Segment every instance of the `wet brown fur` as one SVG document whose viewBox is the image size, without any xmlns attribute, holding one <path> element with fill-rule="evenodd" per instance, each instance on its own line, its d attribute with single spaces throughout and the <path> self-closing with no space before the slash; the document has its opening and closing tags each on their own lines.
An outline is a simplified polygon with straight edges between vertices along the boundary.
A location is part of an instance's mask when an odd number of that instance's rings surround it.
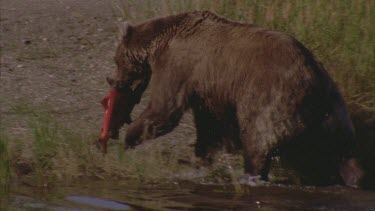
<svg viewBox="0 0 375 211">
<path fill-rule="evenodd" d="M 149 86 L 152 93 L 151 100 L 146 110 L 129 127 L 126 137 L 126 144 L 132 147 L 147 139 L 154 138 L 169 132 L 177 125 L 185 110 L 192 108 L 197 129 L 196 155 L 205 158 L 210 157 L 212 150 L 225 144 L 229 150 L 241 149 L 244 155 L 245 171 L 253 175 L 262 175 L 266 180 L 268 171 L 269 160 L 275 150 L 291 159 L 303 160 L 304 154 L 308 154 L 303 163 L 293 162 L 295 167 L 311 169 L 301 171 L 307 174 L 315 174 L 314 171 L 323 172 L 316 175 L 321 182 L 323 176 L 327 177 L 322 184 L 329 183 L 333 177 L 338 177 L 339 166 L 351 157 L 351 152 L 354 147 L 354 131 L 343 100 L 335 85 L 324 68 L 304 46 L 291 36 L 285 33 L 273 31 L 250 24 L 235 22 L 218 16 L 209 11 L 186 13 L 154 19 L 127 28 L 126 32 L 117 50 L 115 58 L 118 68 L 113 77 L 113 83 L 120 87 L 137 80 L 142 80 Z M 318 150 L 309 155 L 311 149 Z M 313 178 L 305 180 L 315 182 Z M 329 164 L 324 166 L 321 162 Z"/>
</svg>

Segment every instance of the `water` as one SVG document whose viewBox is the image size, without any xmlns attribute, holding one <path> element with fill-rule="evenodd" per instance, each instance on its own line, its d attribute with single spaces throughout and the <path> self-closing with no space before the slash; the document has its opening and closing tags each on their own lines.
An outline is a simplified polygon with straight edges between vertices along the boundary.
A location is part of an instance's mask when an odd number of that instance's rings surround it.
<svg viewBox="0 0 375 211">
<path fill-rule="evenodd" d="M 129 205 L 119 202 L 108 200 L 98 198 L 87 196 L 81 196 L 77 195 L 75 196 L 68 196 L 64 199 L 80 204 L 84 204 L 99 208 L 115 210 L 130 210 L 131 208 Z"/>
<path fill-rule="evenodd" d="M 57 184 L 52 188 L 39 188 L 23 185 L 15 185 L 12 189 L 8 202 L 8 208 L 18 210 L 235 210 L 357 210 L 375 210 L 375 191 L 366 191 L 337 186 L 319 188 L 315 187 L 292 187 L 276 185 L 249 186 L 245 185 L 197 184 L 189 182 L 159 183 L 152 183 L 144 184 L 132 181 L 111 182 L 81 181 L 76 185 Z"/>
</svg>

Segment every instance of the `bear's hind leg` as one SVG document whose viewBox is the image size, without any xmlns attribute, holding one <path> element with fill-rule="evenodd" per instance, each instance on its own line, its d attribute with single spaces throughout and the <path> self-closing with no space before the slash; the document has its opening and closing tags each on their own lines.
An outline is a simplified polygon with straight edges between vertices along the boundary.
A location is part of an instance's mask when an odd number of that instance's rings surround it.
<svg viewBox="0 0 375 211">
<path fill-rule="evenodd" d="M 272 150 L 270 147 L 270 143 L 275 142 L 273 141 L 266 140 L 261 137 L 261 133 L 256 131 L 256 129 L 252 127 L 248 127 L 248 129 L 244 130 L 241 135 L 241 139 L 243 147 L 244 166 L 244 170 L 246 174 L 250 174 L 251 177 L 260 176 L 262 180 L 268 181 L 268 175 L 271 163 L 272 154 Z M 268 136 L 269 139 L 273 136 Z M 266 134 L 268 132 L 263 132 Z"/>
</svg>

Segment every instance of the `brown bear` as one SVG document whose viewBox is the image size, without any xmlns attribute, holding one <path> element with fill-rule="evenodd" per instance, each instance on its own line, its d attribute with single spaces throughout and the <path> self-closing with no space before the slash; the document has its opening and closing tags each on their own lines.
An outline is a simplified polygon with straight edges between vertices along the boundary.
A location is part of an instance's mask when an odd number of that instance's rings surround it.
<svg viewBox="0 0 375 211">
<path fill-rule="evenodd" d="M 123 24 L 121 38 L 115 57 L 117 68 L 112 78 L 107 78 L 109 84 L 122 94 L 115 109 L 110 130 L 113 137 L 117 136 L 119 128 L 125 123 L 130 123 L 125 140 L 127 147 L 133 147 L 145 140 L 163 135 L 173 130 L 178 124 L 184 112 L 191 107 L 194 116 L 197 133 L 197 138 L 195 147 L 196 155 L 208 159 L 216 147 L 225 146 L 229 151 L 242 150 L 244 158 L 245 173 L 255 176 L 259 175 L 266 181 L 271 157 L 276 153 L 289 160 L 292 166 L 301 172 L 307 184 L 329 184 L 341 181 L 348 185 L 355 185 L 362 174 L 353 156 L 355 145 L 353 127 L 343 99 L 336 86 L 324 68 L 309 50 L 293 37 L 285 33 L 274 31 L 251 24 L 237 22 L 226 19 L 207 11 L 195 11 L 153 19 L 136 25 Z M 135 121 L 131 122 L 130 115 L 134 106 L 138 103 L 147 86 L 151 91 L 151 98 L 147 107 Z"/>
</svg>

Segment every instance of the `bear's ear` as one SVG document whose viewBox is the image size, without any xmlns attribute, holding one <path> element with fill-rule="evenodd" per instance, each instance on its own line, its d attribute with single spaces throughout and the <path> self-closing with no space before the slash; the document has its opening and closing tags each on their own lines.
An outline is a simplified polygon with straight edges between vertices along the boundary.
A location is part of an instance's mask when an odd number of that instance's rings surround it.
<svg viewBox="0 0 375 211">
<path fill-rule="evenodd" d="M 119 25 L 121 37 L 123 38 L 127 36 L 128 35 L 131 28 L 131 27 L 128 22 L 123 22 Z"/>
<path fill-rule="evenodd" d="M 114 87 L 116 85 L 116 81 L 113 79 L 109 77 L 106 77 L 106 79 L 107 83 L 111 86 L 109 87 Z"/>
</svg>

